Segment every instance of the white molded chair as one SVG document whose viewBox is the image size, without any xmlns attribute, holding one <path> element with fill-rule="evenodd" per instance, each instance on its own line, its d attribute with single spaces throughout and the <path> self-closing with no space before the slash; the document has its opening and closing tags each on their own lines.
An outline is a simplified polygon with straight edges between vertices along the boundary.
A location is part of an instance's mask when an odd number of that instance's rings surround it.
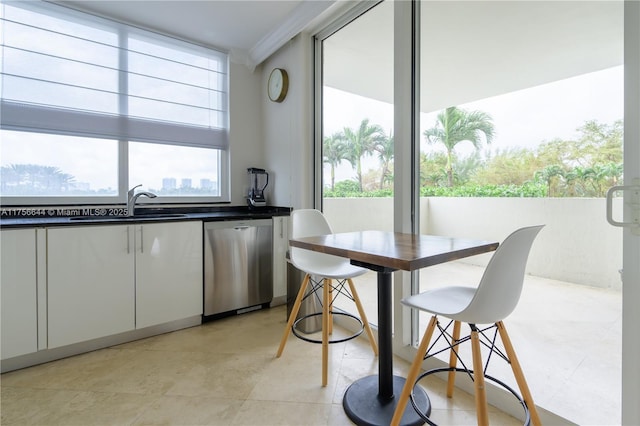
<svg viewBox="0 0 640 426">
<path fill-rule="evenodd" d="M 367 272 L 367 269 L 351 265 L 349 259 L 294 247 L 290 247 L 289 253 L 291 263 L 298 269 L 306 273 L 298 293 L 288 320 L 276 357 L 280 357 L 283 351 L 299 311 L 303 298 L 313 296 L 311 293 L 322 288 L 322 386 L 326 386 L 328 379 L 328 344 L 333 343 L 329 339 L 333 326 L 333 313 L 331 309 L 334 297 L 343 292 L 344 281 L 348 283 L 351 297 L 355 303 L 359 313 L 362 326 L 367 333 L 374 354 L 378 355 L 378 348 L 352 279 Z M 325 217 L 320 211 L 312 209 L 293 210 L 290 217 L 291 223 L 291 238 L 298 238 L 331 234 L 332 230 Z M 310 282 L 314 282 L 311 276 L 322 277 L 308 292 L 307 288 Z M 339 281 L 337 287 L 332 284 L 333 280 Z"/>
<path fill-rule="evenodd" d="M 452 398 L 456 371 L 466 371 L 474 382 L 476 408 L 478 425 L 488 425 L 487 403 L 485 389 L 485 377 L 503 386 L 519 399 L 524 408 L 527 421 L 531 420 L 535 426 L 540 425 L 540 419 L 516 355 L 502 320 L 512 313 L 518 303 L 523 285 L 526 263 L 534 240 L 544 225 L 521 228 L 510 234 L 498 248 L 487 266 L 478 287 L 451 286 L 431 290 L 402 299 L 402 303 L 406 306 L 433 314 L 422 339 L 411 367 L 392 420 L 392 425 L 398 425 L 416 382 L 428 374 L 439 371 L 448 371 L 447 396 Z M 481 344 L 489 348 L 492 354 L 496 354 L 510 363 L 522 397 L 503 383 L 490 376 L 486 376 L 480 348 Z M 433 343 L 444 337 L 450 350 L 449 368 L 431 370 L 418 377 L 422 362 L 430 356 L 429 351 L 433 349 L 428 347 L 436 326 L 441 334 Z M 457 345 L 471 340 L 473 370 L 456 368 L 458 357 Z M 460 327 L 462 322 L 467 323 L 471 330 L 468 336 L 460 338 Z M 445 317 L 452 321 L 446 327 L 441 326 L 437 316 Z M 494 345 L 498 333 L 504 347 L 504 353 Z M 420 415 L 427 421 L 427 415 L 414 406 Z M 484 329 L 479 328 L 477 324 L 492 324 Z M 487 335 L 488 330 L 494 330 L 493 339 Z M 453 333 L 449 334 L 448 328 L 453 323 Z"/>
</svg>

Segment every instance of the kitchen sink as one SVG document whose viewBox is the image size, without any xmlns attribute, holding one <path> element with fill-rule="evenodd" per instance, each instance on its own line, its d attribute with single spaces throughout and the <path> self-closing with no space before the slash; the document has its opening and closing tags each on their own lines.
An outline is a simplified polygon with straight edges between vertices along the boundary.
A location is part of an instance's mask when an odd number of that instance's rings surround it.
<svg viewBox="0 0 640 426">
<path fill-rule="evenodd" d="M 188 215 L 177 213 L 159 213 L 155 214 L 145 214 L 130 216 L 102 216 L 98 215 L 84 216 L 74 216 L 69 218 L 70 221 L 129 221 L 152 220 L 158 220 L 165 219 L 186 217 Z"/>
<path fill-rule="evenodd" d="M 175 218 L 184 217 L 188 216 L 186 214 L 176 213 L 160 213 L 156 214 L 145 214 L 135 215 L 127 218 L 143 219 L 146 218 L 160 219 L 165 218 Z"/>
</svg>

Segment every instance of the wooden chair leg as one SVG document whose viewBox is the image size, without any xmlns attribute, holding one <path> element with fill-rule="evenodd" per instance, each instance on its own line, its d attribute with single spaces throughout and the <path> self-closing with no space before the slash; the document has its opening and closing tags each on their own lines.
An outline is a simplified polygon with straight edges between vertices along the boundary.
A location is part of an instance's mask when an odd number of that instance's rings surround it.
<svg viewBox="0 0 640 426">
<path fill-rule="evenodd" d="M 457 364 L 457 347 L 455 346 L 458 342 L 460 338 L 461 325 L 460 321 L 455 321 L 454 326 L 452 338 L 452 347 L 450 351 L 449 366 L 451 368 L 456 368 Z M 457 371 L 453 370 L 448 373 L 448 378 L 446 396 L 452 399 L 455 385 L 455 377 Z"/>
<path fill-rule="evenodd" d="M 373 351 L 376 356 L 378 355 L 378 347 L 375 339 L 371 329 L 363 307 L 359 297 L 352 279 L 348 279 L 348 283 L 357 308 L 365 330 L 368 336 L 369 341 Z"/>
<path fill-rule="evenodd" d="M 398 400 L 396 408 L 391 422 L 391 426 L 398 426 L 402 418 L 417 378 L 421 369 L 421 366 L 429 344 L 437 323 L 437 316 L 433 315 L 428 325 L 411 366 L 401 394 Z"/>
<path fill-rule="evenodd" d="M 496 323 L 496 324 L 508 358 L 509 358 L 513 373 L 523 398 L 529 410 L 532 422 L 534 426 L 540 426 L 541 424 L 540 418 L 522 370 L 510 339 L 502 321 Z"/>
<path fill-rule="evenodd" d="M 473 328 L 471 334 L 471 341 L 473 361 L 473 375 L 475 391 L 475 397 L 477 416 L 477 422 L 479 426 L 488 426 L 489 422 L 484 375 L 479 336 L 479 333 L 476 328 Z"/>
<path fill-rule="evenodd" d="M 328 381 L 328 360 L 329 320 L 330 322 L 329 313 L 330 311 L 329 306 L 330 302 L 329 289 L 332 281 L 328 279 L 324 279 L 323 286 L 323 302 L 322 325 L 322 386 L 326 388 Z"/>
<path fill-rule="evenodd" d="M 299 291 L 296 298 L 285 329 L 276 356 L 278 358 L 281 356 L 292 328 L 293 324 L 295 321 L 298 313 L 308 285 L 310 279 L 310 275 L 306 274 L 304 278 Z"/>
</svg>

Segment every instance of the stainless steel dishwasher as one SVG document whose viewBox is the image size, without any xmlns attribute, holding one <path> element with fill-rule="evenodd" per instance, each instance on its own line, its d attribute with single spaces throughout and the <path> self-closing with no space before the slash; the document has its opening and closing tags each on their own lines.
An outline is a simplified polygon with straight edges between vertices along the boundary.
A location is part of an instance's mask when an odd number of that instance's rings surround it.
<svg viewBox="0 0 640 426">
<path fill-rule="evenodd" d="M 265 307 L 273 300 L 273 252 L 272 219 L 255 219 L 253 220 L 210 222 L 205 222 L 204 227 L 204 315 L 209 317 L 242 312 L 246 309 Z"/>
</svg>

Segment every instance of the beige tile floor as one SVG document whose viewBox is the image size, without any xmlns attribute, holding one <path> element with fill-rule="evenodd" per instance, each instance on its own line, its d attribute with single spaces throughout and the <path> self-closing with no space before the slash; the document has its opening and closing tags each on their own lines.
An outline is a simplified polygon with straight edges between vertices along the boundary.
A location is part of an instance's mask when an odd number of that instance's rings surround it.
<svg viewBox="0 0 640 426">
<path fill-rule="evenodd" d="M 320 346 L 301 341 L 291 336 L 280 360 L 274 357 L 285 324 L 286 308 L 281 306 L 273 309 L 257 311 L 204 324 L 200 326 L 105 349 L 1 375 L 1 425 L 347 425 L 351 424 L 343 411 L 341 402 L 344 391 L 353 380 L 377 372 L 377 359 L 373 357 L 368 343 L 361 337 L 351 341 L 331 346 L 329 385 L 320 387 Z M 444 397 L 440 379 L 425 382 L 433 405 L 433 417 L 442 424 L 461 425 L 476 423 L 472 397 L 459 391 L 453 401 Z M 507 425 L 520 424 L 517 420 L 491 408 L 492 424 Z M 395 373 L 405 375 L 408 365 L 397 358 L 394 363 Z"/>
</svg>

